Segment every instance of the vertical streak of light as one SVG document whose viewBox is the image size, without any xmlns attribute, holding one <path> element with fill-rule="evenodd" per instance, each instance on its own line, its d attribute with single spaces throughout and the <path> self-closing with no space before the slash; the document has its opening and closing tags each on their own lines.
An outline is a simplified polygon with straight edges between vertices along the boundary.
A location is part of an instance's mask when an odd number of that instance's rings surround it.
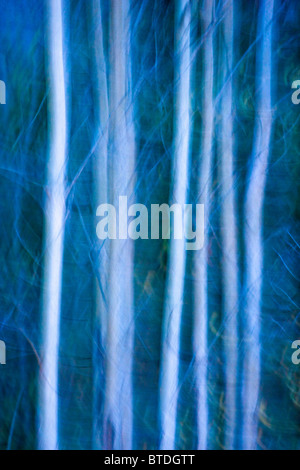
<svg viewBox="0 0 300 470">
<path fill-rule="evenodd" d="M 104 444 L 106 448 L 126 450 L 132 449 L 133 418 L 132 413 L 132 371 L 134 328 L 133 307 L 133 271 L 134 259 L 133 242 L 129 239 L 117 239 L 110 242 L 109 294 L 109 309 L 107 331 L 106 355 L 107 359 L 105 404 L 104 415 Z M 135 136 L 132 105 L 131 53 L 130 44 L 130 0 L 111 2 L 110 49 L 110 88 L 109 92 L 110 120 L 110 148 L 109 175 L 111 192 L 110 197 L 112 203 L 115 207 L 119 207 L 119 196 L 127 196 L 129 201 L 134 195 L 135 145 Z"/>
<path fill-rule="evenodd" d="M 255 126 L 252 159 L 249 171 L 245 202 L 245 222 L 244 233 L 245 245 L 246 293 L 244 314 L 245 318 L 245 354 L 243 376 L 243 420 L 242 443 L 243 449 L 250 450 L 257 448 L 258 417 L 261 365 L 260 349 L 262 280 L 263 272 L 263 236 L 262 232 L 264 195 L 266 182 L 266 175 L 270 152 L 270 144 L 272 128 L 272 111 L 271 94 L 272 72 L 272 23 L 274 11 L 274 0 L 262 0 L 260 7 L 257 34 L 263 36 L 259 42 L 257 52 L 256 72 L 257 110 Z"/>
<path fill-rule="evenodd" d="M 193 347 L 195 362 L 196 395 L 197 413 L 197 449 L 202 450 L 207 449 L 208 439 L 208 397 L 207 390 L 208 386 L 207 381 L 207 353 L 208 301 L 208 278 L 207 267 L 209 262 L 208 257 L 208 232 L 210 213 L 212 178 L 213 143 L 214 121 L 214 103 L 213 94 L 214 72 L 214 41 L 213 12 L 214 2 L 208 0 L 204 0 L 203 4 L 202 19 L 202 26 L 203 34 L 206 36 L 203 48 L 203 82 L 202 101 L 203 105 L 202 112 L 202 130 L 201 147 L 199 157 L 201 162 L 200 167 L 198 192 L 200 199 L 205 205 L 205 218 L 206 238 L 204 248 L 199 252 L 195 253 L 194 262 L 194 270 L 196 283 L 194 298 L 194 320 Z"/>
<path fill-rule="evenodd" d="M 58 367 L 61 300 L 64 233 L 66 211 L 65 206 L 66 137 L 67 128 L 66 117 L 66 103 L 63 50 L 63 31 L 62 4 L 61 0 L 48 0 L 49 42 L 48 64 L 49 80 L 49 153 L 47 172 L 47 194 L 45 214 L 45 257 L 43 307 L 43 352 L 41 374 L 40 409 L 39 448 L 43 450 L 53 450 L 58 448 Z"/>
<path fill-rule="evenodd" d="M 221 185 L 221 232 L 223 257 L 222 268 L 223 296 L 223 312 L 225 324 L 224 339 L 225 363 L 225 379 L 226 383 L 225 398 L 225 448 L 229 450 L 233 449 L 235 445 L 235 437 L 237 405 L 237 384 L 238 362 L 238 273 L 237 238 L 236 201 L 234 185 L 233 110 L 233 84 L 231 78 L 224 88 L 221 103 Z M 223 77 L 226 81 L 233 68 L 234 19 L 234 9 L 233 0 L 224 0 L 225 15 L 223 25 L 224 36 L 223 49 Z"/>
<path fill-rule="evenodd" d="M 95 171 L 96 177 L 95 190 L 96 206 L 103 204 L 108 202 L 108 127 L 109 115 L 108 100 L 107 71 L 103 40 L 103 21 L 100 0 L 92 0 L 91 8 L 92 36 L 92 49 L 94 53 L 93 67 L 95 71 L 94 89 L 95 105 L 96 140 L 98 140 L 95 152 Z M 96 293 L 96 326 L 95 324 L 96 335 L 93 358 L 94 370 L 94 406 L 93 429 L 93 445 L 96 450 L 103 446 L 101 414 L 101 395 L 100 391 L 103 387 L 102 380 L 101 352 L 99 350 L 105 348 L 107 333 L 107 310 L 108 300 L 107 296 L 108 288 L 109 252 L 109 239 L 104 242 L 96 241 L 96 274 L 97 278 Z"/>
<path fill-rule="evenodd" d="M 193 348 L 195 363 L 196 400 L 197 414 L 196 418 L 197 432 L 197 449 L 202 450 L 207 449 L 208 437 L 208 405 L 207 382 L 207 353 L 208 301 L 208 275 L 207 271 L 208 261 L 208 226 L 209 224 L 212 178 L 213 138 L 214 120 L 214 111 L 213 92 L 214 70 L 213 29 L 213 6 L 214 2 L 210 0 L 204 0 L 203 4 L 202 19 L 202 24 L 203 34 L 206 35 L 203 50 L 203 82 L 202 101 L 203 105 L 202 110 L 202 129 L 201 148 L 199 154 L 200 164 L 198 184 L 198 193 L 201 200 L 205 205 L 205 220 L 206 234 L 205 245 L 199 252 L 195 252 L 194 257 L 194 274 L 196 279 L 194 297 L 194 317 Z"/>
<path fill-rule="evenodd" d="M 171 450 L 175 448 L 176 430 L 176 416 L 178 399 L 179 373 L 180 334 L 184 289 L 185 259 L 186 261 L 185 241 L 171 239 L 165 302 L 162 338 L 162 350 L 160 384 L 160 415 L 161 437 L 160 448 Z M 175 104 L 174 135 L 174 152 L 172 166 L 172 184 L 171 203 L 185 204 L 187 200 L 190 120 L 190 28 L 191 16 L 189 0 L 176 0 L 175 9 Z"/>
</svg>

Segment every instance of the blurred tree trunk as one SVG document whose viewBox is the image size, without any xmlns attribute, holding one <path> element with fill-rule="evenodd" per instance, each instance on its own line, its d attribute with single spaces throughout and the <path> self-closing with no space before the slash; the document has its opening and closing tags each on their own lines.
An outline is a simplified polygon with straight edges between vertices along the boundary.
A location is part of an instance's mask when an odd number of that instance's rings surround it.
<svg viewBox="0 0 300 470">
<path fill-rule="evenodd" d="M 63 47 L 63 33 L 62 0 L 48 0 L 48 48 L 49 106 L 48 117 L 49 125 L 49 154 L 47 171 L 45 220 L 45 258 L 43 304 L 43 343 L 41 371 L 39 448 L 50 450 L 58 448 L 58 367 L 59 347 L 61 304 L 63 253 L 65 218 L 66 214 L 65 203 L 66 138 L 67 129 L 66 116 L 66 102 L 64 68 Z"/>
<path fill-rule="evenodd" d="M 214 54 L 213 37 L 214 33 L 213 16 L 213 10 L 214 2 L 210 0 L 204 0 L 201 14 L 202 18 L 202 29 L 205 40 L 203 47 L 203 63 L 202 72 L 203 76 L 202 97 L 202 128 L 201 147 L 199 151 L 199 171 L 197 191 L 200 203 L 205 203 L 205 243 L 203 248 L 194 254 L 194 272 L 195 278 L 194 313 L 193 349 L 195 361 L 196 404 L 197 414 L 197 449 L 202 450 L 207 449 L 208 431 L 208 407 L 207 374 L 207 357 L 208 353 L 207 346 L 208 308 L 208 263 L 210 211 L 212 195 L 211 193 L 212 179 L 213 143 L 214 127 L 214 107 L 213 92 L 214 70 Z"/>
<path fill-rule="evenodd" d="M 243 420 L 242 445 L 244 449 L 256 449 L 257 443 L 259 403 L 261 364 L 260 350 L 262 285 L 263 275 L 263 210 L 267 169 L 270 153 L 270 146 L 272 126 L 272 113 L 271 94 L 272 80 L 274 76 L 272 68 L 272 25 L 274 5 L 274 0 L 262 0 L 260 3 L 257 35 L 259 39 L 257 47 L 256 76 L 256 91 L 257 95 L 256 106 L 256 117 L 252 157 L 249 168 L 245 202 L 245 225 L 244 229 L 245 249 L 245 287 L 244 328 L 245 354 L 243 375 Z"/>
<path fill-rule="evenodd" d="M 94 165 L 95 183 L 95 213 L 98 205 L 107 203 L 109 195 L 108 188 L 108 131 L 109 117 L 107 71 L 104 47 L 103 17 L 101 9 L 101 2 L 98 0 L 92 0 L 90 12 L 90 18 L 92 26 L 91 35 L 91 47 L 94 53 L 93 58 L 93 93 L 95 105 L 94 109 L 95 133 L 96 142 L 94 144 L 95 149 L 94 153 L 95 157 Z M 93 429 L 93 448 L 98 449 L 103 447 L 102 424 L 102 418 L 104 382 L 105 379 L 103 358 L 107 337 L 108 293 L 109 255 L 109 239 L 103 241 L 96 240 L 94 252 L 94 263 L 96 278 L 96 309 L 95 332 L 93 352 L 94 396 Z"/>
<path fill-rule="evenodd" d="M 224 10 L 222 52 L 222 65 L 223 85 L 221 104 L 221 146 L 220 179 L 221 221 L 222 256 L 223 311 L 223 319 L 225 327 L 224 334 L 225 368 L 225 448 L 229 450 L 234 448 L 235 442 L 235 436 L 237 404 L 237 393 L 238 355 L 238 271 L 237 238 L 236 197 L 235 191 L 234 168 L 233 89 L 233 62 L 234 52 L 233 48 L 234 40 L 234 0 L 223 0 L 223 6 Z"/>
<path fill-rule="evenodd" d="M 176 240 L 171 238 L 169 254 L 167 282 L 165 296 L 162 342 L 162 350 L 160 384 L 160 414 L 161 436 L 160 449 L 175 449 L 177 408 L 179 387 L 180 331 L 183 304 L 185 268 L 186 257 L 185 240 Z M 191 119 L 190 100 L 190 70 L 191 66 L 190 55 L 190 34 L 191 12 L 189 0 L 176 0 L 175 9 L 175 51 L 174 55 L 175 75 L 174 146 L 174 152 L 172 164 L 172 176 L 170 204 L 176 203 L 182 206 L 187 202 L 188 180 L 188 171 L 190 144 L 190 123 Z"/>
<path fill-rule="evenodd" d="M 107 333 L 106 348 L 106 386 L 104 420 L 104 447 L 110 449 L 132 449 L 132 370 L 134 330 L 133 303 L 133 276 L 134 258 L 133 243 L 131 239 L 117 239 L 110 242 L 110 261 L 109 272 Z M 132 204 L 134 196 L 135 146 L 135 136 L 132 105 L 131 50 L 130 45 L 130 0 L 111 1 L 110 48 L 110 81 L 109 98 L 110 114 L 109 159 L 110 202 L 117 208 L 119 204 L 119 196 L 128 196 L 128 204 Z"/>
</svg>

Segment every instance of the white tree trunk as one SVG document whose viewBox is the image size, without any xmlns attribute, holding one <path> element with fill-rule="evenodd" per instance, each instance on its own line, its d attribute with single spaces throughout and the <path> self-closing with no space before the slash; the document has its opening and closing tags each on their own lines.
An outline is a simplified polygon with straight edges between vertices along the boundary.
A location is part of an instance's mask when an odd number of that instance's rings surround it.
<svg viewBox="0 0 300 470">
<path fill-rule="evenodd" d="M 193 347 L 195 363 L 196 403 L 197 414 L 196 418 L 197 430 L 197 449 L 202 450 L 207 449 L 208 431 L 207 361 L 208 296 L 208 261 L 209 239 L 208 241 L 211 198 L 213 146 L 214 114 L 213 86 L 214 76 L 213 25 L 213 0 L 204 0 L 202 10 L 202 23 L 203 33 L 206 37 L 203 47 L 203 61 L 202 120 L 202 130 L 201 147 L 199 153 L 199 159 L 200 163 L 198 185 L 199 202 L 205 204 L 205 240 L 204 247 L 199 252 L 195 252 L 194 259 L 195 290 L 194 297 L 194 318 Z"/>
<path fill-rule="evenodd" d="M 160 384 L 160 414 L 161 436 L 160 449 L 175 449 L 177 404 L 178 402 L 180 338 L 180 331 L 184 290 L 185 263 L 186 259 L 185 240 L 170 240 L 170 251 L 168 263 L 168 272 L 162 336 L 162 350 Z M 191 16 L 189 0 L 176 0 L 175 9 L 175 88 L 174 151 L 172 166 L 172 175 L 171 204 L 175 203 L 183 205 L 187 202 L 188 176 L 188 169 L 190 142 L 190 66 L 190 28 Z"/>
<path fill-rule="evenodd" d="M 271 92 L 273 74 L 272 69 L 272 24 L 274 9 L 274 0 L 261 0 L 260 5 L 257 35 L 261 36 L 257 48 L 256 75 L 257 111 L 254 135 L 254 141 L 251 165 L 249 171 L 245 203 L 245 225 L 244 229 L 246 282 L 244 318 L 245 323 L 244 327 L 245 353 L 243 377 L 243 421 L 242 444 L 244 449 L 255 449 L 257 445 L 259 395 L 260 391 L 261 359 L 260 355 L 261 313 L 262 280 L 263 276 L 263 235 L 262 231 L 263 217 L 263 208 L 266 180 L 266 175 L 270 152 L 270 145 L 272 126 L 272 115 Z"/>
<path fill-rule="evenodd" d="M 237 412 L 237 386 L 238 364 L 238 274 L 237 238 L 236 200 L 234 174 L 233 112 L 233 84 L 231 74 L 233 70 L 234 20 L 234 9 L 233 0 L 224 0 L 224 14 L 223 29 L 224 39 L 222 43 L 223 61 L 222 60 L 223 80 L 227 82 L 222 91 L 221 108 L 221 142 L 220 181 L 221 215 L 222 263 L 223 301 L 224 341 L 225 363 L 225 379 L 226 383 L 225 394 L 225 447 L 228 451 L 235 447 L 235 436 Z"/>
<path fill-rule="evenodd" d="M 91 47 L 94 53 L 93 58 L 93 70 L 95 70 L 93 77 L 93 90 L 95 106 L 94 108 L 96 129 L 95 136 L 95 163 L 94 165 L 96 178 L 95 189 L 95 213 L 97 207 L 108 202 L 109 195 L 108 184 L 108 144 L 109 112 L 107 78 L 107 71 L 104 48 L 104 38 L 102 13 L 100 0 L 92 0 L 91 5 L 91 15 L 90 17 L 92 25 L 91 38 Z M 95 449 L 99 449 L 103 446 L 102 423 L 101 413 L 102 405 L 102 391 L 104 387 L 103 378 L 103 353 L 106 346 L 107 334 L 108 299 L 109 265 L 109 240 L 96 240 L 95 253 L 96 291 L 96 310 L 95 331 L 93 360 L 94 372 L 94 405 L 93 428 L 93 445 Z"/>
<path fill-rule="evenodd" d="M 66 139 L 67 128 L 66 117 L 66 100 L 63 51 L 63 33 L 62 0 L 47 0 L 49 25 L 48 48 L 49 98 L 49 155 L 47 171 L 46 201 L 45 216 L 45 258 L 43 304 L 43 344 L 40 385 L 40 411 L 39 448 L 45 450 L 58 449 L 58 367 L 61 303 L 64 232 L 66 211 L 65 206 Z"/>
<path fill-rule="evenodd" d="M 133 276 L 134 256 L 132 240 L 111 240 L 110 247 L 109 292 L 109 313 L 108 317 L 106 355 L 107 359 L 106 370 L 106 385 L 104 419 L 104 425 L 105 447 L 115 449 L 132 449 L 132 371 L 134 328 L 133 305 Z M 117 209 L 119 202 L 119 196 L 127 196 L 131 204 L 134 196 L 135 144 L 135 137 L 131 94 L 132 93 L 130 35 L 130 0 L 111 1 L 110 76 L 110 113 L 111 117 L 109 174 L 111 191 L 110 200 Z"/>
</svg>

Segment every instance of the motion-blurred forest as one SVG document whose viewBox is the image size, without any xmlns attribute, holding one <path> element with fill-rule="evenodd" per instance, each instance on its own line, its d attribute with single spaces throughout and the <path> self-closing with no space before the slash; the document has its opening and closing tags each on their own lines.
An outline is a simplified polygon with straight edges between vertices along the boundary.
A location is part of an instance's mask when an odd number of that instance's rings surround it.
<svg viewBox="0 0 300 470">
<path fill-rule="evenodd" d="M 300 337 L 300 184 L 300 106 L 292 104 L 292 82 L 300 79 L 300 1 L 289 0 L 0 0 L 0 79 L 6 83 L 6 105 L 0 105 L 0 263 L 0 339 L 7 344 L 7 365 L 0 365 L 0 449 L 241 449 L 300 449 L 300 365 L 292 364 L 292 343 Z M 206 209 L 205 244 L 201 251 L 187 251 L 175 240 L 98 241 L 96 207 L 126 194 L 131 201 L 147 205 L 176 202 L 203 203 Z"/>
</svg>

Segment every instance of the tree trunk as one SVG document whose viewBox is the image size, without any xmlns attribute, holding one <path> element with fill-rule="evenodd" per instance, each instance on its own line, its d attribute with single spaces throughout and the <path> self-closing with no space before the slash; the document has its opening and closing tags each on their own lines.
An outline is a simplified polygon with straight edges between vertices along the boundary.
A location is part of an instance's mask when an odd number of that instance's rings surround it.
<svg viewBox="0 0 300 470">
<path fill-rule="evenodd" d="M 245 202 L 245 225 L 244 229 L 245 247 L 245 302 L 244 315 L 245 321 L 244 328 L 245 354 L 243 376 L 243 421 L 242 444 L 244 449 L 255 449 L 257 445 L 259 395 L 260 391 L 261 360 L 260 355 L 261 311 L 263 267 L 263 235 L 262 231 L 263 219 L 263 208 L 266 180 L 266 175 L 270 152 L 270 145 L 272 126 L 271 84 L 274 79 L 272 72 L 272 25 L 274 5 L 274 0 L 262 0 L 260 4 L 258 28 L 257 34 L 261 37 L 257 47 L 256 77 L 257 111 L 254 135 L 254 143 L 251 164 L 249 171 Z"/>
<path fill-rule="evenodd" d="M 184 291 L 184 283 L 186 252 L 184 239 L 180 240 L 170 239 L 170 251 L 168 263 L 168 274 L 166 287 L 162 339 L 162 351 L 160 385 L 160 414 L 161 436 L 160 449 L 175 449 L 177 402 L 178 404 L 180 337 L 180 331 Z M 190 45 L 190 30 L 191 16 L 189 0 L 176 0 L 175 9 L 175 99 L 174 136 L 174 152 L 172 166 L 172 175 L 171 204 L 176 203 L 183 207 L 187 201 L 188 179 L 188 170 L 190 143 Z"/>
<path fill-rule="evenodd" d="M 109 309 L 107 329 L 106 356 L 106 386 L 104 420 L 104 429 L 105 447 L 113 449 L 132 449 L 132 371 L 134 328 L 133 305 L 133 273 L 134 259 L 133 242 L 129 239 L 117 239 L 110 242 L 109 293 Z M 125 0 L 121 2 L 115 1 L 111 2 L 110 99 L 110 159 L 109 173 L 111 193 L 110 198 L 111 203 L 117 208 L 119 204 L 119 196 L 128 196 L 128 202 L 132 202 L 134 195 L 135 145 L 135 137 L 131 94 L 132 93 L 130 35 L 130 0 Z"/>
<path fill-rule="evenodd" d="M 194 259 L 195 290 L 194 295 L 194 320 L 193 347 L 195 363 L 196 403 L 197 415 L 196 419 L 197 429 L 197 449 L 202 450 L 207 449 L 208 429 L 207 356 L 208 297 L 208 274 L 209 226 L 211 199 L 213 146 L 214 112 L 213 87 L 214 76 L 213 25 L 213 2 L 209 0 L 203 0 L 202 27 L 205 40 L 203 47 L 203 58 L 202 123 L 202 130 L 201 147 L 199 153 L 200 164 L 199 169 L 198 188 L 199 202 L 205 203 L 205 240 L 204 247 L 199 252 L 195 252 Z"/>
<path fill-rule="evenodd" d="M 58 364 L 61 306 L 64 231 L 66 214 L 65 203 L 66 138 L 67 129 L 66 116 L 66 102 L 64 68 L 63 47 L 63 33 L 62 0 L 48 0 L 48 7 L 49 35 L 48 41 L 49 101 L 49 155 L 47 171 L 46 205 L 45 212 L 45 257 L 43 307 L 43 344 L 41 374 L 39 449 L 52 450 L 58 448 Z"/>
<path fill-rule="evenodd" d="M 223 308 L 223 319 L 225 327 L 224 334 L 225 370 L 225 448 L 229 450 L 233 449 L 235 445 L 235 438 L 237 403 L 238 346 L 238 268 L 236 203 L 234 173 L 233 98 L 233 79 L 231 75 L 233 70 L 234 18 L 234 9 L 233 0 L 224 0 L 223 40 L 222 44 L 223 58 L 222 64 L 223 76 L 224 87 L 222 92 L 221 107 L 221 148 L 220 179 L 221 218 L 222 260 Z"/>
<path fill-rule="evenodd" d="M 94 155 L 95 157 L 94 167 L 96 176 L 95 181 L 95 213 L 98 205 L 107 203 L 109 195 L 108 184 L 108 139 L 109 117 L 107 74 L 104 46 L 104 37 L 101 4 L 100 0 L 92 0 L 90 15 L 92 26 L 92 36 L 91 47 L 94 52 L 93 59 L 93 69 L 95 72 L 93 75 L 93 92 L 95 104 L 94 116 L 96 128 L 95 136 L 96 142 L 94 143 L 95 149 Z M 103 359 L 107 338 L 108 306 L 109 255 L 109 239 L 104 240 L 96 240 L 94 252 L 94 263 L 96 278 L 96 308 L 95 331 L 93 354 L 94 376 L 94 403 L 93 426 L 93 445 L 94 449 L 101 449 L 103 445 L 102 424 L 103 397 L 104 385 L 104 363 Z"/>
</svg>

